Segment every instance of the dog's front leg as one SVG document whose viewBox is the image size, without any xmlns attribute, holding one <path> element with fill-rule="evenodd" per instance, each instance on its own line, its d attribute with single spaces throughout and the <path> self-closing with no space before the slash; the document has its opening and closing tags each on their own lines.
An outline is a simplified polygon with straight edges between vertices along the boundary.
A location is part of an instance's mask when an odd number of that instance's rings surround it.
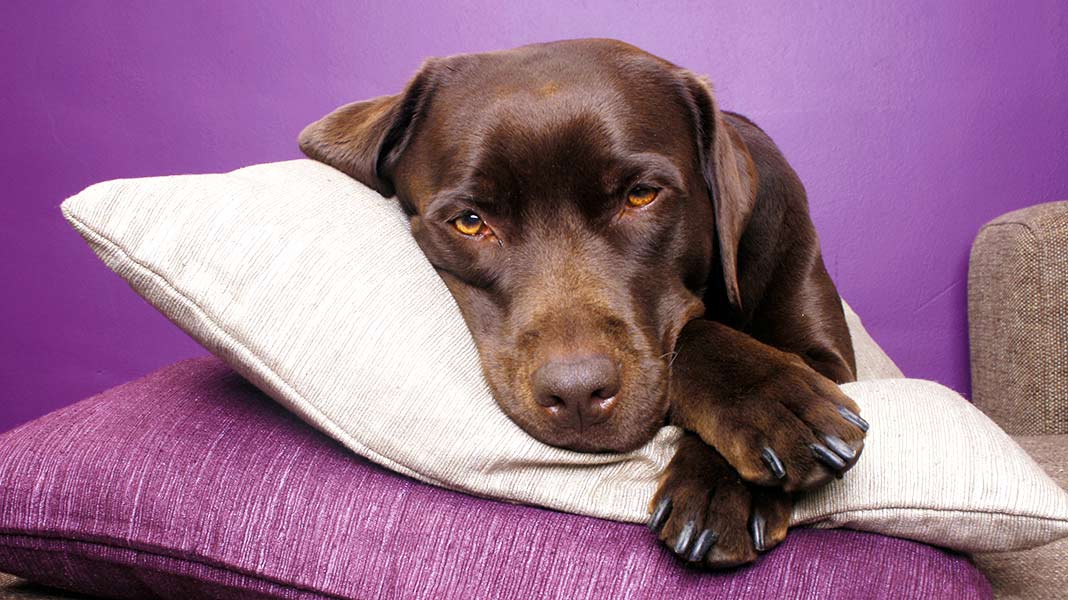
<svg viewBox="0 0 1068 600">
<path fill-rule="evenodd" d="M 727 568 L 756 560 L 758 553 L 772 548 L 786 537 L 792 506 L 790 495 L 779 488 L 758 486 L 745 482 L 714 448 L 707 445 L 695 434 L 687 432 L 682 439 L 676 453 L 661 477 L 660 485 L 650 507 L 651 515 L 649 526 L 662 542 L 682 559 L 695 565 L 711 568 Z"/>
<path fill-rule="evenodd" d="M 679 335 L 672 364 L 670 386 L 671 422 L 694 433 L 719 452 L 744 480 L 754 484 L 780 487 L 789 492 L 811 489 L 840 476 L 855 464 L 862 450 L 867 424 L 860 416 L 857 405 L 831 381 L 818 373 L 798 355 L 776 349 L 722 323 L 698 319 L 687 324 Z"/>
<path fill-rule="evenodd" d="M 688 430 L 665 472 L 650 507 L 650 528 L 681 558 L 710 567 L 724 567 L 751 562 L 760 551 L 772 548 L 786 537 L 792 506 L 791 492 L 819 486 L 853 467 L 861 452 L 867 426 L 854 402 L 798 355 L 775 349 L 721 323 L 697 319 L 686 326 L 677 340 L 670 381 L 671 422 Z"/>
</svg>

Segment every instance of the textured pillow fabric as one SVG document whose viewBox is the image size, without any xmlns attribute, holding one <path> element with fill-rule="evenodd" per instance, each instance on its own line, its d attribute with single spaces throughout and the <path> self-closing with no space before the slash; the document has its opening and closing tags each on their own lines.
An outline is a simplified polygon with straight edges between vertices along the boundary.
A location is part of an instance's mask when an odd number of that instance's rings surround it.
<svg viewBox="0 0 1068 600">
<path fill-rule="evenodd" d="M 868 333 L 858 315 L 848 304 L 843 301 L 844 315 L 850 332 L 855 354 L 858 381 L 865 381 L 881 379 L 895 379 L 904 377 L 902 371 Z"/>
<path fill-rule="evenodd" d="M 860 532 L 800 530 L 750 568 L 708 575 L 681 566 L 643 527 L 482 499 L 421 484 L 366 462 L 293 417 L 213 357 L 183 362 L 52 414 L 0 436 L 0 571 L 63 587 L 114 598 L 605 598 L 725 599 L 730 598 L 990 598 L 989 585 L 965 557 L 914 542 Z"/>
<path fill-rule="evenodd" d="M 794 522 L 825 527 L 847 527 L 874 531 L 973 552 L 1036 546 L 1068 535 L 1068 497 L 1033 459 L 979 410 L 950 389 L 930 381 L 903 379 L 845 384 L 842 389 L 859 404 L 872 423 L 862 460 L 842 480 L 800 497 L 794 512 Z"/>
<path fill-rule="evenodd" d="M 310 160 L 247 167 L 229 174 L 122 180 L 95 185 L 63 203 L 64 214 L 107 264 L 178 325 L 290 410 L 358 453 L 389 468 L 424 481 L 476 494 L 624 521 L 643 522 L 658 475 L 671 456 L 679 430 L 666 427 L 645 447 L 627 454 L 583 454 L 546 446 L 524 433 L 497 408 L 483 379 L 475 347 L 453 300 L 408 233 L 407 221 L 397 205 L 334 169 Z M 1068 497 L 1003 433 L 962 398 L 939 385 L 902 379 L 854 383 L 845 387 L 873 425 L 862 461 L 844 478 L 799 505 L 795 522 L 837 525 L 913 538 L 967 551 L 1019 548 L 1037 545 L 1068 534 Z"/>
</svg>

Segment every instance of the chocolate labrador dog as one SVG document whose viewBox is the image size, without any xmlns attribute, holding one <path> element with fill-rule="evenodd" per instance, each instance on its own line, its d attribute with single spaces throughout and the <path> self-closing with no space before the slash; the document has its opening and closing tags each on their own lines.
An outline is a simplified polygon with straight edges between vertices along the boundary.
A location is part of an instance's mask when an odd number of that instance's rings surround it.
<svg viewBox="0 0 1068 600">
<path fill-rule="evenodd" d="M 645 444 L 666 423 L 686 431 L 650 506 L 650 528 L 683 560 L 713 568 L 747 563 L 785 539 L 794 492 L 816 488 L 848 470 L 859 457 L 867 427 L 856 406 L 835 384 L 854 380 L 855 360 L 838 293 L 824 266 L 802 183 L 770 138 L 748 118 L 719 110 L 709 85 L 691 72 L 625 43 L 611 40 L 572 40 L 428 60 L 401 93 L 342 106 L 305 129 L 298 140 L 304 153 L 397 200 L 410 219 L 411 233 L 457 300 L 479 350 L 485 375 L 501 408 L 530 435 L 550 445 L 587 452 L 624 452 Z"/>
</svg>

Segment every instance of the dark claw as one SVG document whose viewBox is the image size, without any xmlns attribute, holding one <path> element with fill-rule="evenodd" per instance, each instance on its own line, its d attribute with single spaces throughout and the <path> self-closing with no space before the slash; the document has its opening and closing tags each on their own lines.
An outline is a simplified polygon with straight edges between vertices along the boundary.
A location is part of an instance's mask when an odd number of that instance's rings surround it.
<svg viewBox="0 0 1068 600">
<path fill-rule="evenodd" d="M 761 453 L 762 460 L 776 478 L 782 480 L 786 475 L 786 471 L 780 459 L 774 451 L 769 447 L 765 447 Z"/>
<path fill-rule="evenodd" d="M 838 412 L 848 421 L 860 429 L 864 432 L 867 432 L 869 428 L 869 423 L 858 415 L 854 413 L 850 410 L 844 407 L 838 407 Z"/>
<path fill-rule="evenodd" d="M 697 562 L 702 561 L 710 548 L 715 544 L 718 539 L 717 534 L 711 530 L 705 529 L 697 539 L 693 546 L 687 559 L 690 562 Z"/>
<path fill-rule="evenodd" d="M 674 550 L 675 553 L 681 556 L 685 555 L 690 545 L 696 528 L 693 521 L 688 521 L 683 528 L 678 537 Z"/>
<path fill-rule="evenodd" d="M 817 458 L 819 460 L 837 472 L 845 469 L 846 463 L 836 454 L 830 451 L 827 447 L 820 444 L 811 444 L 810 447 Z"/>
<path fill-rule="evenodd" d="M 828 435 L 823 437 L 825 444 L 836 454 L 846 461 L 853 460 L 856 456 L 856 452 L 843 440 L 835 436 Z"/>
<path fill-rule="evenodd" d="M 670 498 L 664 498 L 658 504 L 648 524 L 648 528 L 655 533 L 659 533 L 660 530 L 666 522 L 671 511 L 672 507 L 672 502 Z"/>
<path fill-rule="evenodd" d="M 765 539 L 766 519 L 758 513 L 754 512 L 750 519 L 749 526 L 751 535 L 753 539 L 755 549 L 759 552 L 764 552 L 766 548 L 765 545 Z"/>
</svg>

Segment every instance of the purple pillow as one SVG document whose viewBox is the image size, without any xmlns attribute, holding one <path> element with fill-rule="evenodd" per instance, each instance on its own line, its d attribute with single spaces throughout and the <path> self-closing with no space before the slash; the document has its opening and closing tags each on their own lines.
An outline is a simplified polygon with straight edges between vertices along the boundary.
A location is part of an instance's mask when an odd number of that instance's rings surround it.
<svg viewBox="0 0 1068 600">
<path fill-rule="evenodd" d="M 53 586 L 110 597 L 211 598 L 587 598 L 774 598 L 991 597 L 990 585 L 965 557 L 914 542 L 846 530 L 796 530 L 782 545 L 750 567 L 718 574 L 701 573 L 682 566 L 641 527 L 482 499 L 425 485 L 370 464 L 296 419 L 218 361 L 211 357 L 184 361 L 44 417 L 0 436 L 0 570 Z"/>
</svg>

